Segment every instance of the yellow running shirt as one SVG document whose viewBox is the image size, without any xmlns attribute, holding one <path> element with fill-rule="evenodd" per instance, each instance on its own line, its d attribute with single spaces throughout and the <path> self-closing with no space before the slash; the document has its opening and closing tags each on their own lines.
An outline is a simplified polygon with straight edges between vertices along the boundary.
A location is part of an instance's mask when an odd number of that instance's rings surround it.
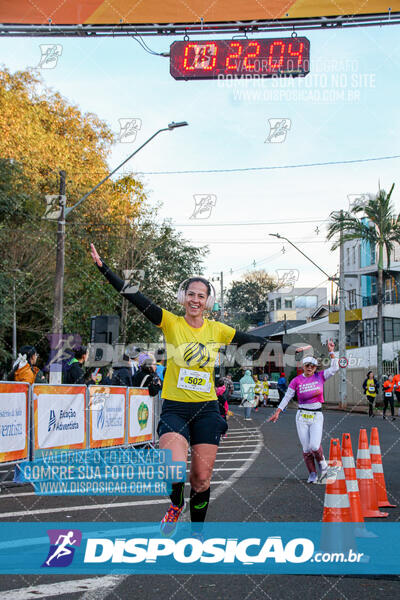
<svg viewBox="0 0 400 600">
<path fill-rule="evenodd" d="M 367 379 L 366 388 L 366 395 L 375 398 L 376 396 L 376 390 L 375 383 L 374 379 Z"/>
<path fill-rule="evenodd" d="M 164 399 L 175 400 L 185 402 L 202 402 L 217 399 L 214 387 L 213 371 L 216 358 L 221 345 L 228 345 L 232 340 L 235 334 L 235 329 L 221 322 L 204 319 L 203 325 L 199 328 L 193 328 L 186 321 L 183 316 L 178 316 L 162 308 L 162 320 L 159 326 L 163 332 L 165 338 L 167 353 L 167 367 L 164 378 L 162 393 Z"/>
</svg>

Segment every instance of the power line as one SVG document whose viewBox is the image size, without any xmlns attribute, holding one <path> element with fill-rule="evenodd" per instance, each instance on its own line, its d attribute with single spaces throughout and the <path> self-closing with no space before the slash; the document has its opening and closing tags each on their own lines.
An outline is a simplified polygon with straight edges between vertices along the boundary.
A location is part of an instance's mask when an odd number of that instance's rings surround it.
<svg viewBox="0 0 400 600">
<path fill-rule="evenodd" d="M 214 245 L 218 244 L 222 245 L 226 244 L 243 245 L 252 245 L 256 244 L 261 245 L 282 245 L 282 242 L 273 242 L 261 240 L 256 240 L 217 240 L 213 241 L 207 240 L 190 240 L 190 244 L 210 244 Z M 311 240 L 305 241 L 301 240 L 299 241 L 295 241 L 295 243 L 308 244 L 325 244 L 330 243 L 326 240 Z"/>
<path fill-rule="evenodd" d="M 171 224 L 175 227 L 213 227 L 232 226 L 275 225 L 305 224 L 312 223 L 324 223 L 329 219 L 316 219 L 294 220 L 268 221 L 236 222 L 228 222 L 206 223 L 183 223 L 181 224 L 173 222 Z"/>
<path fill-rule="evenodd" d="M 308 163 L 282 165 L 278 165 L 258 167 L 250 167 L 226 169 L 215 169 L 193 170 L 171 171 L 159 171 L 147 172 L 137 171 L 135 175 L 168 175 L 191 174 L 227 173 L 242 172 L 248 172 L 272 170 L 285 169 L 300 168 L 337 165 L 350 164 L 396 159 L 400 158 L 400 155 L 388 155 L 390 156 L 374 157 L 370 158 L 335 161 Z"/>
</svg>

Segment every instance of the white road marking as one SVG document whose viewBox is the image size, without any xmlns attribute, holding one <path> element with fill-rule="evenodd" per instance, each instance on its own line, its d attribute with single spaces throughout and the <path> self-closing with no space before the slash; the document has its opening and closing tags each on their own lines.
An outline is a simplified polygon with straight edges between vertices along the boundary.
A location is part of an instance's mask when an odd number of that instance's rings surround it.
<svg viewBox="0 0 400 600">
<path fill-rule="evenodd" d="M 233 449 L 234 448 L 246 448 L 253 447 L 258 445 L 255 441 L 254 443 L 248 444 L 230 445 L 224 445 L 224 449 L 229 450 Z"/>
<path fill-rule="evenodd" d="M 213 473 L 220 471 L 235 471 L 238 469 L 236 468 L 215 468 L 217 469 L 213 469 Z M 190 469 L 187 469 L 187 472 L 190 472 Z"/>
<path fill-rule="evenodd" d="M 64 512 L 91 510 L 113 509 L 115 508 L 127 506 L 141 506 L 155 504 L 170 503 L 170 498 L 161 498 L 163 499 L 158 499 L 142 501 L 123 502 L 107 503 L 102 503 L 87 505 L 82 505 L 42 509 L 30 510 L 23 510 L 14 512 L 0 513 L 0 519 L 14 517 L 29 515 Z M 226 482 L 211 481 L 211 485 L 225 485 L 228 483 Z M 190 482 L 186 482 L 184 486 L 190 486 Z"/>
<path fill-rule="evenodd" d="M 218 458 L 214 461 L 217 462 L 233 462 L 233 461 L 237 462 L 239 461 L 243 461 L 243 458 Z M 251 454 L 251 452 L 247 452 L 247 454 Z M 241 454 L 243 454 L 242 452 Z"/>
<path fill-rule="evenodd" d="M 258 432 L 258 429 L 256 428 L 243 428 L 245 427 L 237 428 L 232 428 L 230 426 L 228 431 L 234 431 L 243 432 L 244 430 L 247 431 L 251 431 Z"/>
<path fill-rule="evenodd" d="M 75 580 L 71 580 L 49 584 L 36 585 L 22 588 L 4 591 L 3 593 L 8 595 L 11 600 L 27 600 L 33 598 L 38 599 L 75 593 L 88 591 L 89 594 L 97 590 L 96 595 L 92 597 L 100 598 L 98 590 L 104 590 L 107 594 L 109 589 L 118 585 L 120 577 L 115 575 L 110 575 L 106 576 Z M 85 598 L 90 598 L 90 596 L 85 594 Z"/>
<path fill-rule="evenodd" d="M 116 508 L 124 506 L 142 506 L 152 504 L 157 504 L 168 503 L 170 502 L 169 498 L 162 498 L 164 499 L 130 502 L 110 503 L 104 503 L 63 507 L 52 508 L 31 510 L 25 510 L 14 512 L 0 513 L 0 518 L 6 518 L 27 515 L 31 515 L 51 513 L 67 512 L 85 510 L 98 510 Z"/>
</svg>

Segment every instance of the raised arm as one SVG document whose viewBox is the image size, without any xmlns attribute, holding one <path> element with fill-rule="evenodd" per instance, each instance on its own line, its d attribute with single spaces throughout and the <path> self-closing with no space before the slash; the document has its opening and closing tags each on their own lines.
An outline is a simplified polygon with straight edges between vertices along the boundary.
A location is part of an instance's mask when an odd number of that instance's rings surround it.
<svg viewBox="0 0 400 600">
<path fill-rule="evenodd" d="M 160 326 L 162 319 L 162 309 L 138 291 L 134 293 L 130 292 L 124 292 L 123 289 L 125 284 L 123 280 L 110 269 L 100 257 L 92 243 L 91 246 L 91 254 L 94 261 L 100 271 L 117 291 L 136 307 L 147 318 L 155 325 Z"/>
<path fill-rule="evenodd" d="M 268 420 L 268 422 L 276 422 L 278 419 L 281 412 L 285 409 L 289 402 L 295 395 L 295 391 L 293 388 L 289 387 L 288 388 L 285 394 L 275 412 Z"/>
<path fill-rule="evenodd" d="M 268 342 L 269 341 L 264 338 L 236 330 L 235 334 L 231 342 L 232 344 L 236 344 L 241 345 L 251 343 L 258 344 L 260 349 L 263 349 Z"/>
<path fill-rule="evenodd" d="M 325 380 L 331 377 L 332 376 L 339 370 L 338 359 L 335 358 L 334 349 L 334 344 L 333 340 L 329 340 L 327 344 L 328 346 L 329 355 L 331 359 L 331 363 L 330 367 L 329 367 L 323 371 L 324 377 Z"/>
</svg>

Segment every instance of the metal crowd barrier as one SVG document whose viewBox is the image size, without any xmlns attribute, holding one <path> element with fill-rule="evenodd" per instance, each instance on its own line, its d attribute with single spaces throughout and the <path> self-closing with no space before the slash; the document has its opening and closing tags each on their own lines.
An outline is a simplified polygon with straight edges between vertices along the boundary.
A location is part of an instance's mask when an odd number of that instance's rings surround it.
<svg viewBox="0 0 400 600">
<path fill-rule="evenodd" d="M 33 460 L 38 457 L 45 451 L 59 449 L 85 450 L 91 448 L 122 447 L 133 447 L 145 444 L 154 445 L 158 439 L 156 430 L 161 410 L 161 401 L 159 397 L 150 397 L 147 388 L 129 388 L 118 386 L 101 386 L 33 384 L 1 381 L 0 386 L 0 465 L 12 465 L 23 460 Z"/>
</svg>

